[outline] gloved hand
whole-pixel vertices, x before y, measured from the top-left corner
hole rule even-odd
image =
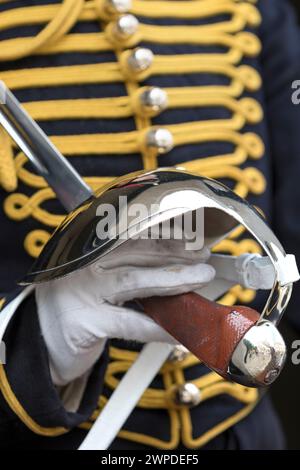
[[[64,385],[81,376],[90,369],[102,353],[107,338],[119,338],[144,342],[176,342],[170,335],[147,316],[132,309],[122,306],[126,301],[153,296],[163,296],[180,294],[198,289],[213,280],[215,273],[214,268],[206,263],[210,253],[206,248],[198,252],[185,250],[184,242],[177,240],[144,240],[129,240],[111,254],[64,278],[36,286],[36,297],[41,328],[49,353],[51,374],[56,385]]]

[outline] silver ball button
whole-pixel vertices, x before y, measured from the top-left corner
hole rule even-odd
[[[167,108],[168,102],[168,97],[166,92],[162,89],[158,87],[151,87],[142,93],[140,98],[141,102],[141,106],[146,110],[154,113],[158,113],[162,111]]]
[[[128,39],[136,33],[138,29],[139,25],[139,23],[137,19],[134,15],[129,14],[125,14],[125,15],[120,16],[115,23],[114,28],[115,33],[117,37],[119,37],[124,40]]]
[[[128,65],[131,70],[137,73],[141,72],[146,70],[152,65],[154,56],[151,50],[146,48],[137,48],[132,51],[128,58]]]
[[[105,0],[105,6],[107,11],[113,14],[118,13],[122,14],[127,13],[130,9],[132,5],[132,1],[130,0]]]
[[[146,139],[146,143],[147,147],[153,148],[157,149],[158,153],[163,154],[167,153],[168,152],[173,149],[174,144],[173,137],[171,133],[168,129],[162,128],[152,128],[147,134]]]
[[[200,403],[201,399],[201,394],[199,389],[195,384],[191,383],[187,383],[177,387],[177,389],[175,392],[175,402],[179,405],[185,405],[189,407],[193,407],[198,405]]]

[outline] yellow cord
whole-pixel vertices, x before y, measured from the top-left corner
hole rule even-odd
[[[11,60],[15,60],[38,52],[46,42],[50,44],[57,41],[67,33],[73,26],[77,20],[84,4],[84,0],[64,0],[62,4],[59,8],[56,14],[49,22],[46,26],[37,36],[30,38],[30,41],[19,41],[18,46],[14,52],[8,47],[8,41],[3,41],[1,45],[1,61]]]
[[[45,427],[41,426],[33,420],[23,407],[11,388],[7,378],[4,366],[0,363],[0,390],[5,400],[10,407],[24,424],[33,432],[37,434],[50,437],[57,436],[64,434],[69,430],[62,427]]]
[[[4,189],[9,192],[16,190],[17,186],[17,178],[11,142],[7,134],[4,130],[2,126],[0,126],[0,183],[3,188]]]

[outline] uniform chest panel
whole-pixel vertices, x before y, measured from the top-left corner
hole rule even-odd
[[[265,174],[269,177],[267,153],[265,149],[266,131],[263,119],[263,98],[259,68],[260,43],[257,34],[261,16],[255,6],[246,2],[197,0],[184,2],[135,0],[126,23],[123,16],[109,13],[102,2],[76,2],[76,8],[59,3],[23,2],[16,8],[2,7],[0,36],[2,47],[0,77],[17,95],[33,118],[37,120],[56,145],[72,162],[93,188],[101,186],[116,176],[142,168],[150,169],[160,166],[176,165],[199,174],[222,180],[243,197],[247,197],[268,213],[268,199],[262,196],[266,188]],[[39,252],[63,216],[60,206],[43,180],[33,172],[25,157],[1,132],[1,164],[3,239],[4,260],[11,263],[12,252],[16,267],[11,278],[19,278]],[[259,249],[253,240],[239,239],[240,231],[229,240],[223,241],[219,249],[235,254]],[[254,296],[249,292],[236,289],[226,301],[250,300]]]

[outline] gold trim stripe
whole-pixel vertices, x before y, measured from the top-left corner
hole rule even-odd
[[[25,425],[32,431],[37,434],[50,437],[57,436],[64,434],[70,430],[63,427],[56,427],[50,428],[41,426],[33,420],[23,407],[14,393],[8,381],[5,371],[4,366],[0,363],[0,389],[2,394],[8,405],[12,410]]]
[[[139,34],[127,42],[128,47],[136,46],[141,40],[153,43],[165,44],[219,45],[229,49],[229,52],[210,54],[217,60],[225,60],[229,63],[236,63],[240,61],[243,55],[252,56],[258,53],[261,48],[261,44],[257,37],[251,33],[245,32],[239,33],[234,36],[226,33],[217,33],[203,32],[200,26],[163,26],[140,24]],[[58,42],[46,43],[31,53],[44,54],[52,54],[64,52],[81,51],[91,52],[112,51],[113,47],[103,31],[98,33],[85,33],[87,34],[74,33],[66,35]],[[9,60],[18,53],[20,49],[29,48],[34,38],[28,37],[4,40],[0,42],[2,52],[0,60],[2,61]]]
[[[33,119],[38,120],[73,119],[104,118],[117,118],[130,117],[135,113],[132,104],[132,99],[129,95],[120,97],[89,99],[61,100],[39,101],[24,103],[22,104]],[[238,100],[222,95],[203,93],[201,87],[191,87],[179,88],[163,88],[166,92],[168,96],[168,108],[201,107],[224,107],[231,111],[243,116],[250,122],[259,122],[263,116],[263,112],[261,106],[254,100],[250,98],[245,98]]]
[[[178,1],[148,1],[134,0],[131,11],[134,14],[152,18],[170,17],[179,18],[204,18],[224,13],[236,15],[237,19],[235,21],[216,23],[216,25],[208,25],[209,29],[223,29],[226,24],[232,25],[228,32],[234,32],[236,29],[240,29],[248,23],[253,26],[257,26],[261,20],[258,10],[249,4],[239,5],[229,1],[223,0],[216,0],[196,1],[190,2],[189,8],[186,8],[186,2]],[[5,29],[32,24],[40,24],[49,22],[59,11],[60,5],[46,5],[42,6],[35,6],[20,8],[16,8],[8,11],[0,12],[1,23],[0,29]],[[85,3],[78,19],[81,21],[93,21],[99,19],[93,0]],[[234,31],[231,30],[235,26]]]
[[[77,85],[93,83],[100,83],[123,82],[124,78],[119,65],[115,62],[107,63],[53,67],[39,67],[28,69],[10,70],[1,72],[0,77],[10,89],[22,89],[34,87],[70,85]],[[261,84],[261,80],[258,73],[251,67],[244,65],[237,67],[224,63],[218,63],[210,60],[202,54],[188,54],[186,55],[156,55],[152,66],[149,72],[143,78],[149,75],[160,75],[167,74],[180,75],[183,73],[209,73],[223,75],[230,78],[241,80],[244,86],[249,89],[257,89]]]

